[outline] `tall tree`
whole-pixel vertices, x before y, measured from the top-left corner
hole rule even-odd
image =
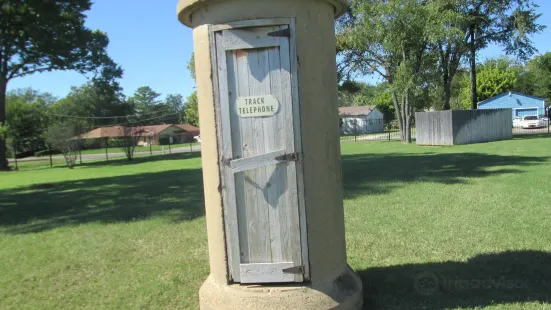
[[[541,32],[545,27],[537,23],[537,19],[542,15],[535,12],[536,6],[533,0],[460,0],[462,10],[466,17],[467,23],[465,35],[469,48],[470,83],[471,85],[471,108],[476,109],[479,100],[477,90],[476,57],[478,52],[490,44],[497,44],[503,46],[505,51],[509,55],[514,55],[522,59],[526,59],[536,52],[530,37],[533,34]]]
[[[446,111],[450,109],[450,101],[452,96],[454,80],[458,72],[462,60],[467,52],[467,46],[464,37],[467,22],[464,15],[461,10],[461,4],[456,0],[433,0],[426,3],[428,13],[427,16],[427,25],[430,29],[428,32],[431,48],[435,53],[436,57],[437,79],[435,84],[433,90],[437,90],[437,94],[433,92],[433,94],[441,98],[440,106],[432,105]]]
[[[82,73],[87,73],[95,70],[110,60],[106,52],[108,41],[107,35],[103,32],[90,30],[84,24],[86,17],[85,12],[91,9],[92,0],[76,0],[72,1],[56,0],[49,1],[37,0],[3,0],[0,6],[0,124],[5,123],[6,97],[7,84],[12,79],[35,73],[56,70],[75,70]],[[0,138],[0,169],[7,169],[5,141]]]
[[[52,112],[54,120],[59,121],[63,120],[63,116],[66,116],[82,123],[82,128],[86,128],[118,124],[126,121],[125,115],[133,114],[133,108],[125,100],[119,81],[123,73],[122,69],[114,64],[103,67],[101,71],[88,82],[80,87],[72,87],[68,95],[57,102],[52,108]]]
[[[512,59],[505,57],[494,59],[487,59],[484,63],[477,66],[477,92],[479,101],[483,101],[507,91],[512,91],[516,89],[518,79],[523,69],[523,67]],[[460,95],[461,108],[466,109],[471,108],[471,102],[470,98],[471,92],[470,78],[466,75],[462,82],[462,87]]]
[[[517,84],[517,90],[526,94],[527,94],[545,99],[547,103],[551,104],[551,52],[547,52],[546,54],[536,56],[529,61],[524,71],[520,74],[518,83]]]
[[[138,114],[144,114],[150,112],[148,111],[161,102],[159,98],[161,94],[154,91],[151,87],[147,86],[142,86],[137,89],[132,97],[129,98],[129,101],[131,101],[135,109]]]
[[[420,99],[425,92],[424,87],[431,77],[430,73],[435,61],[429,49],[429,40],[426,18],[428,13],[425,1],[417,0],[390,0],[386,1],[370,0],[352,0],[349,14],[339,20],[337,27],[337,49],[341,57],[339,68],[347,68],[348,71],[340,75],[346,75],[355,72],[359,74],[378,74],[388,83],[401,135],[401,140],[407,143],[411,142],[411,127],[413,123],[413,109],[423,103]]]
[[[183,123],[185,119],[185,113],[184,109],[185,105],[184,100],[182,95],[178,94],[170,94],[166,96],[164,104],[170,111],[170,115],[167,116],[168,119],[173,120],[166,123]]]

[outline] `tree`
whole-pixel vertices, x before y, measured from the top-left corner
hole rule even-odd
[[[107,35],[100,31],[94,31],[85,27],[84,22],[86,18],[85,12],[91,9],[92,0],[56,1],[33,0],[24,1],[14,0],[3,0],[0,6],[0,124],[5,123],[6,97],[7,84],[12,79],[35,73],[56,70],[75,70],[84,74],[95,70],[110,61],[106,51],[108,43]],[[0,169],[6,168],[5,140],[0,140]]]
[[[482,64],[477,66],[477,90],[479,100],[483,101],[507,91],[514,91],[520,74],[523,69],[522,66],[511,59],[503,57],[505,58],[489,59]],[[462,89],[460,95],[461,108],[468,109],[471,107],[471,87],[469,77],[465,76],[462,82]]]
[[[134,106],[134,108],[138,114],[145,114],[149,112],[153,107],[157,105],[162,102],[159,99],[161,94],[154,91],[151,87],[147,86],[142,86],[137,89],[133,96],[129,98],[129,102],[130,100]]]
[[[199,127],[199,123],[198,104],[197,92],[193,92],[187,99],[186,103],[185,104],[185,117],[186,123]]]
[[[189,70],[192,77],[194,81],[196,81],[196,77],[195,62],[194,53],[192,53],[190,60],[188,63],[187,68]]]
[[[391,0],[387,1],[367,0],[352,0],[350,8],[350,12],[338,21],[337,28],[337,49],[341,57],[339,66],[340,76],[349,76],[353,74],[378,74],[388,83],[401,135],[401,140],[407,143],[411,142],[411,128],[413,121],[413,110],[424,103],[420,98],[426,94],[425,88],[429,83],[435,60],[429,49],[428,32],[426,17],[429,13],[423,0]]]
[[[167,117],[168,121],[165,122],[173,124],[175,123],[179,124],[184,123],[185,119],[185,112],[184,110],[185,106],[184,97],[180,94],[170,94],[166,96],[164,104],[168,109],[170,114]]]
[[[529,61],[523,72],[521,72],[517,86],[517,90],[523,93],[538,97],[543,98],[549,103],[551,103],[551,52],[547,52],[546,54],[540,55],[535,57]]]
[[[197,91],[194,91],[186,100],[184,113],[186,122],[195,126],[199,127],[199,121],[198,102]],[[187,67],[194,81],[196,81],[195,60],[193,53],[190,60],[188,63]]]
[[[56,123],[50,126],[47,132],[47,141],[48,145],[61,152],[65,159],[68,168],[71,169],[75,166],[77,157],[82,143],[81,142],[80,135],[83,131],[79,129],[79,124],[77,124],[70,122]]]
[[[430,48],[434,51],[436,58],[437,78],[431,94],[436,100],[441,100],[439,104],[434,104],[431,106],[445,110],[449,110],[451,107],[450,102],[453,95],[453,90],[454,80],[459,71],[461,62],[468,50],[464,35],[467,23],[464,15],[461,10],[461,3],[455,0],[433,0],[426,3],[428,10],[427,22],[430,29],[428,32],[430,44]]]
[[[392,96],[391,91],[388,89],[380,93],[374,98],[373,99],[373,105],[374,105],[383,113],[385,121],[389,121],[393,120],[396,113],[395,108],[392,101]]]
[[[121,126],[119,128],[121,138],[114,140],[115,145],[121,149],[129,161],[133,161],[134,152],[140,135],[143,131],[143,127]]]
[[[493,43],[503,46],[507,55],[515,55],[521,59],[525,59],[537,52],[530,39],[531,35],[543,31],[544,26],[537,24],[537,20],[542,14],[536,14],[535,9],[537,7],[532,0],[460,0],[461,8],[467,20],[467,25],[465,35],[469,48],[470,81],[471,87],[471,108],[476,109],[479,100],[477,90],[477,81],[476,58],[478,51]]]
[[[42,94],[29,88],[11,91],[7,95],[6,123],[7,127],[6,137],[10,142],[11,146],[18,151],[33,151],[44,147],[44,134],[47,129],[49,122],[48,108],[56,99],[50,94],[46,93]]]

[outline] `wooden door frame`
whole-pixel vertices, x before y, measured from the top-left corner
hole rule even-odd
[[[299,217],[300,241],[304,283],[310,280],[308,252],[307,225],[305,206],[304,185],[303,167],[302,132],[300,114],[300,105],[298,89],[298,63],[296,45],[296,31],[295,18],[277,18],[273,19],[262,19],[238,21],[226,24],[209,26],[209,37],[211,57],[212,80],[213,84],[215,111],[215,120],[218,144],[221,187],[225,189],[225,169],[222,156],[223,144],[223,133],[220,125],[222,120],[218,62],[219,55],[225,58],[225,49],[222,56],[218,54],[216,43],[216,33],[224,30],[244,28],[275,26],[288,26],[291,34],[289,41],[291,88],[295,151],[300,154],[299,159],[296,163],[297,195]],[[239,270],[240,260],[235,262],[230,248],[235,242],[238,250],[239,244],[238,236],[230,236],[230,225],[237,225],[237,209],[233,214],[227,210],[227,197],[222,189],[223,218],[227,261],[228,282],[239,282]]]

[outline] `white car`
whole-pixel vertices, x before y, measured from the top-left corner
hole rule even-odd
[[[521,124],[523,129],[535,128],[539,128],[546,127],[547,123],[542,119],[541,119],[536,116],[525,116],[522,120]]]
[[[518,116],[513,119],[513,126],[514,128],[518,128],[522,127],[523,117],[518,117]]]
[[[199,134],[198,136],[195,136],[194,139],[195,141],[200,143],[201,142],[201,138]]]

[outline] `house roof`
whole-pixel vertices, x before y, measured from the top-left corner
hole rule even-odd
[[[197,132],[197,134],[200,130],[199,128],[190,124],[176,124],[173,126],[175,126],[187,132],[193,133]]]
[[[141,131],[148,133],[158,134],[169,128],[173,126],[172,124],[163,124],[161,125],[152,125],[140,127]]]
[[[367,116],[373,111],[378,108],[374,106],[354,106],[352,107],[339,107],[339,116]]]
[[[180,129],[186,132],[194,133],[199,133],[199,128],[196,127],[189,124],[162,124],[160,125],[151,125],[140,127],[142,126],[133,127],[132,130],[133,133],[138,133],[142,135],[148,135],[151,133],[154,135],[158,135],[167,129],[171,127],[175,127]],[[82,139],[114,138],[123,137],[125,128],[124,126],[110,126],[106,127],[102,127],[94,129],[88,132],[81,135]]]
[[[546,99],[524,94],[517,92],[505,92],[487,99],[483,101],[478,103],[478,105],[482,105],[492,101],[498,98],[499,98],[510,95],[515,95],[528,98],[539,100],[545,102],[545,100]]]
[[[94,129],[88,132],[81,135],[81,138],[86,139],[93,139],[109,137],[111,138],[114,137],[120,137],[124,135],[124,127],[122,126],[111,126],[109,127],[102,127]]]

